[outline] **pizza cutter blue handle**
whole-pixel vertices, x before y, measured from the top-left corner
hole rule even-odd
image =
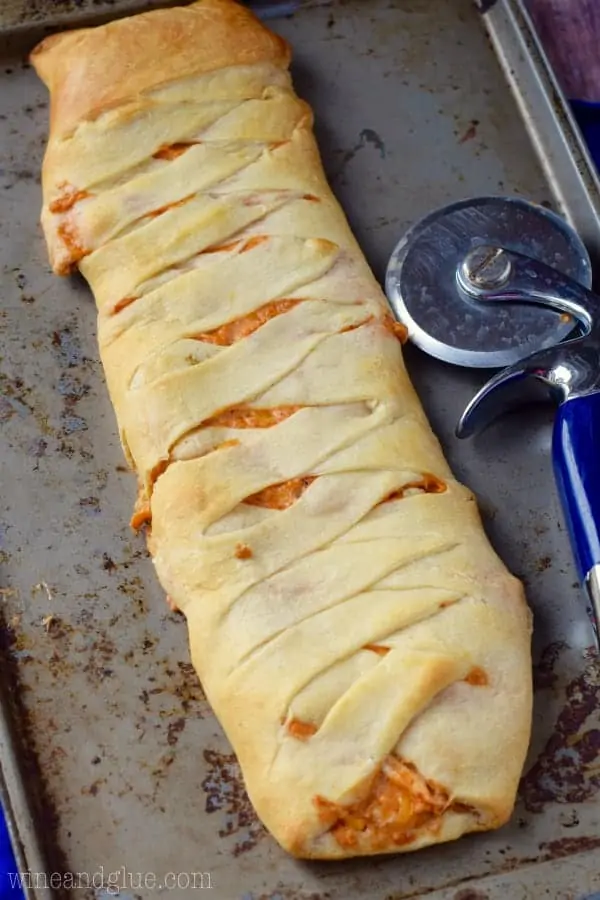
[[[600,392],[571,397],[559,405],[553,435],[553,461],[556,479],[580,577],[591,593],[596,565],[600,568]]]
[[[588,595],[598,650],[600,654],[600,326],[595,326],[586,334],[538,352],[498,373],[483,386],[465,410],[457,426],[457,436],[464,438],[480,431],[495,418],[512,407],[536,399],[551,399],[558,405],[553,434],[553,462],[556,481],[579,575]]]

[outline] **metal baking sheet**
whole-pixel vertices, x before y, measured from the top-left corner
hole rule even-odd
[[[48,878],[81,900],[108,900],[118,886],[126,900],[164,896],[188,899],[209,888],[215,900],[398,900],[425,895],[433,900],[577,900],[600,891],[599,725],[600,667],[588,652],[593,640],[577,584],[552,478],[550,458],[551,411],[543,409],[507,418],[473,443],[459,443],[452,437],[456,418],[486,374],[454,370],[407,347],[408,364],[430,419],[458,476],[477,492],[492,541],[510,566],[524,580],[535,616],[536,700],[533,736],[517,809],[510,824],[499,831],[410,855],[330,864],[292,861],[264,832],[248,804],[235,760],[190,667],[183,620],[168,611],[142,540],[127,528],[136,485],[125,471],[95,345],[95,314],[91,295],[79,279],[61,281],[50,275],[38,223],[40,200],[39,172],[47,125],[47,97],[23,56],[40,34],[26,17],[4,40],[0,52],[0,263],[2,267],[0,417],[2,421],[0,559],[3,650],[2,677],[8,682],[19,725],[17,757],[30,798],[35,799],[37,837],[48,862],[38,864],[25,814],[17,823],[32,876],[32,897],[41,898]],[[433,208],[475,194],[512,194],[555,206],[561,196],[538,159],[472,0],[324,0],[306,3],[294,16],[271,23],[294,44],[297,90],[313,105],[327,174],[378,277],[382,277],[389,252],[408,225]],[[4,777],[16,797],[14,766]],[[99,3],[100,12],[127,7]],[[92,3],[75,4],[89,16]]]
[[[596,269],[600,264],[600,173],[597,171],[534,26],[526,0],[477,0],[486,10],[483,20],[499,59],[556,200],[562,212],[588,245]]]

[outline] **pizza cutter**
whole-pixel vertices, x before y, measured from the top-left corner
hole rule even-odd
[[[460,366],[502,369],[490,379],[469,403],[456,428],[458,438],[470,437],[512,406],[542,397],[558,403],[552,445],[554,472],[580,577],[587,591],[597,641],[600,633],[600,297],[590,290],[592,279],[590,260],[583,242],[564,220],[547,209],[519,199],[488,197],[460,202],[435,212],[410,229],[393,251],[386,274],[386,292],[396,317],[407,327],[409,338],[427,354]]]

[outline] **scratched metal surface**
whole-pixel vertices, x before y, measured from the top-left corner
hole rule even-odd
[[[88,19],[93,20],[109,16],[131,14],[143,9],[168,6],[170,0],[0,0],[0,31],[10,32],[17,30],[29,31],[34,27],[41,25],[68,27],[85,23]],[[175,5],[176,0],[172,0],[171,5]]]
[[[140,11],[186,3],[193,0],[0,0],[0,35],[19,31],[29,33],[34,28],[69,28],[75,26],[81,27],[90,22],[94,23],[118,16],[130,15]],[[304,0],[241,0],[248,3],[257,14],[264,18],[291,14]]]
[[[28,786],[45,810],[39,826],[55,870],[106,875],[124,868],[132,885],[121,896],[147,899],[158,891],[138,887],[137,873],[154,873],[159,885],[167,872],[209,872],[216,900],[345,900],[357,896],[390,900],[428,895],[434,900],[575,899],[600,889],[599,724],[600,670],[586,655],[590,639],[552,481],[549,456],[551,415],[544,410],[509,418],[472,444],[458,444],[451,435],[458,414],[485,374],[453,371],[408,349],[408,362],[425,406],[457,473],[478,493],[492,539],[513,570],[524,578],[535,614],[536,700],[534,735],[517,809],[511,823],[499,832],[403,857],[336,864],[303,864],[289,859],[266,835],[250,810],[236,763],[190,667],[183,622],[167,610],[141,538],[133,537],[126,525],[134,498],[134,482],[125,472],[96,350],[93,300],[82,284],[51,277],[37,222],[40,199],[39,169],[46,131],[47,97],[21,55],[34,33],[26,31],[4,47],[0,72],[0,251],[2,303],[0,307],[2,456],[1,601],[4,618],[2,670],[11,678],[20,717]],[[317,3],[274,25],[294,43],[296,85],[316,110],[320,143],[332,183],[378,276],[382,276],[387,257],[407,225],[436,206],[474,194],[508,192],[548,203],[551,199],[470,0],[341,0]],[[109,896],[97,880],[93,889],[72,894],[84,900]],[[164,894],[175,899],[198,895],[182,887]]]

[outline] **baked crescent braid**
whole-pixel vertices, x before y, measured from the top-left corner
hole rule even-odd
[[[531,712],[530,619],[521,588],[488,545],[472,495],[454,480],[405,372],[399,337],[386,303],[325,180],[312,131],[312,111],[295,96],[288,73],[289,47],[234,0],[205,0],[187,7],[163,10],[48,38],[33,53],[32,61],[51,92],[51,127],[43,171],[43,225],[53,267],[61,275],[78,267],[96,295],[100,351],[125,453],[140,482],[134,526],[146,525],[158,578],[187,619],[192,658],[210,701],[237,753],[251,800],[265,824],[284,848],[301,857],[329,858],[407,850],[499,826],[510,816],[528,742]]]

